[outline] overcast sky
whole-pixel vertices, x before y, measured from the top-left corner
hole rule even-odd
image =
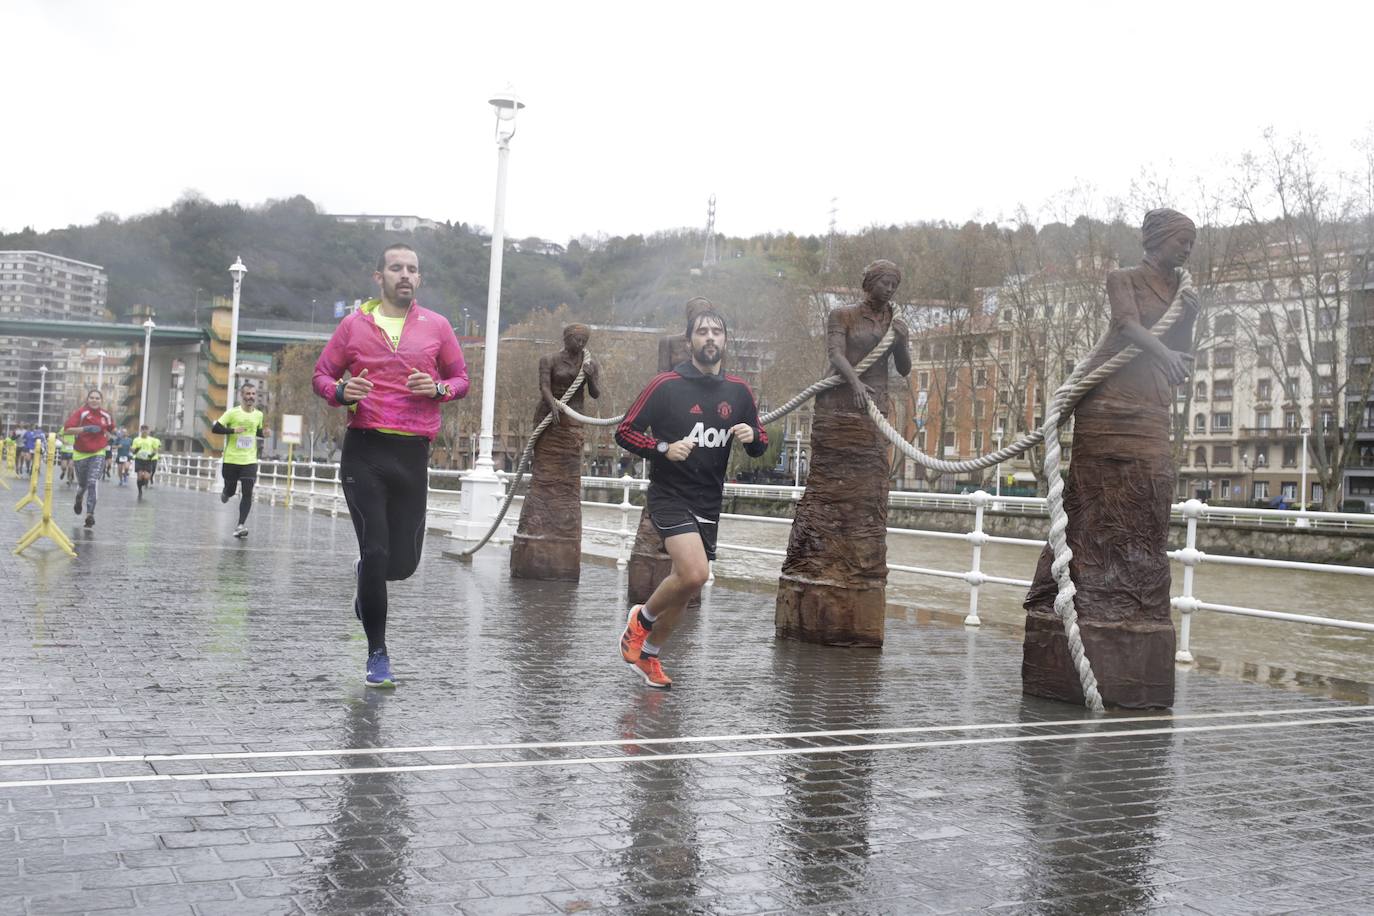
[[[1000,219],[1086,182],[1104,199],[1127,196],[1132,179],[1148,168],[1183,190],[1197,174],[1218,176],[1269,127],[1302,132],[1334,167],[1346,164],[1374,116],[1365,44],[1374,27],[1374,4],[1276,3],[908,3],[616,2],[183,2],[7,0],[0,6],[8,116],[0,151],[0,230],[62,227],[110,210],[124,217],[166,206],[187,189],[246,204],[303,193],[329,212],[403,213],[491,226],[495,179],[491,92],[510,81],[527,102],[512,147],[507,232],[563,240],[582,233],[624,234],[704,225],[708,195],[718,196],[717,228],[728,233],[825,232],[832,196],[841,230],[929,219]]]

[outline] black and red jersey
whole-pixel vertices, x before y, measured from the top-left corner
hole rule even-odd
[[[760,457],[769,447],[766,432],[760,427],[756,402],[748,385],[740,376],[703,374],[689,361],[655,377],[636,400],[616,430],[615,439],[622,448],[651,461],[651,488],[679,497],[702,515],[719,514],[731,440],[730,428],[743,422],[755,428],[755,440],[743,447],[750,457]],[[670,443],[686,439],[696,445],[685,461],[673,462],[657,450],[659,441]]]

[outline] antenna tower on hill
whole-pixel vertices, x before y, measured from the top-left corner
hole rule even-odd
[[[830,273],[834,267],[836,232],[837,198],[832,197],[829,213],[829,229],[825,249],[822,273]]]
[[[706,227],[706,239],[702,264],[703,268],[714,266],[718,261],[715,225],[716,198],[713,193],[708,199],[708,217]]]

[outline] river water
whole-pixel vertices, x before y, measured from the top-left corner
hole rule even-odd
[[[1190,646],[1200,665],[1273,683],[1322,686],[1322,681],[1345,680],[1367,683],[1374,681],[1374,634],[1319,626],[1201,611],[1193,615]],[[1206,602],[1374,623],[1374,581],[1356,576],[1203,564],[1195,572],[1193,595]],[[969,587],[961,580],[892,571],[888,581],[889,626],[899,626],[915,612],[958,623],[969,611]],[[962,572],[971,568],[972,548],[963,542],[892,533],[888,543],[888,563]],[[774,589],[783,558],[722,548],[712,570],[718,579],[742,580],[759,589],[761,602],[771,620]],[[1025,587],[988,584],[980,589],[978,612],[984,625],[1019,633]],[[720,544],[785,551],[790,526],[769,521],[726,519],[721,521]],[[1028,580],[1033,576],[1039,550],[1025,545],[989,545],[983,549],[982,570],[985,574]],[[584,526],[620,530],[621,512],[612,508],[584,507]],[[598,552],[613,555],[619,540],[608,534],[586,533],[583,539]],[[1174,595],[1181,594],[1182,565],[1174,563]],[[631,511],[628,523],[632,531],[638,522],[638,509]]]

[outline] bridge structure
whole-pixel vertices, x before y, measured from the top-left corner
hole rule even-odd
[[[116,407],[117,421],[123,424],[138,414],[141,397],[145,338],[150,342],[149,352],[147,413],[149,424],[167,444],[196,442],[203,451],[218,452],[220,438],[210,433],[211,424],[231,405],[227,387],[229,374],[230,300],[216,296],[207,326],[155,324],[149,339],[142,323],[149,313],[136,314],[133,322],[109,322],[0,317],[0,337],[77,341],[117,342],[131,346],[131,354],[124,366],[126,399]],[[323,344],[332,332],[332,326],[315,329],[261,327],[247,330],[241,326],[238,335],[238,359],[240,363],[258,356],[273,357],[280,349],[297,344]],[[172,409],[179,400],[182,410]]]

